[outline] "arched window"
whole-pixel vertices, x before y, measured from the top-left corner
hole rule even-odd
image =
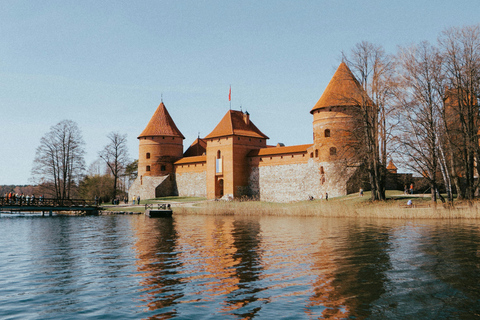
[[[150,166],[146,166],[146,171],[149,172],[150,170]]]
[[[310,153],[310,158],[313,158],[313,153],[314,152]]]
[[[316,149],[315,152],[315,157],[318,158],[318,149]]]
[[[323,176],[324,172],[324,168],[322,165],[320,168],[320,174],[322,174]]]
[[[331,147],[330,150],[330,154],[331,156],[335,156],[337,151],[335,147]]]
[[[150,159],[150,153],[146,153],[146,159]]]
[[[221,152],[219,149],[217,152],[217,159],[221,159]]]
[[[325,129],[324,133],[324,137],[330,137],[330,129]]]

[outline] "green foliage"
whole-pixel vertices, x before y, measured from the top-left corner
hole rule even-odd
[[[93,200],[97,196],[102,199],[102,202],[110,202],[113,196],[112,188],[114,177],[110,175],[95,175],[91,176],[87,176],[80,182],[79,187],[79,194],[82,199],[89,200]]]

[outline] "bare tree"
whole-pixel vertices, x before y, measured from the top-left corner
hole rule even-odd
[[[370,179],[370,183],[372,190],[372,200],[385,200],[385,194],[386,175],[387,155],[387,147],[388,143],[391,139],[391,124],[389,121],[389,116],[392,111],[389,102],[393,93],[394,83],[392,79],[393,69],[393,63],[391,57],[387,56],[382,48],[365,41],[357,44],[348,55],[343,54],[343,60],[347,63],[354,74],[359,81],[365,93],[362,97],[362,101],[356,101],[360,107],[362,120],[361,125],[357,134],[365,143],[362,156],[366,164]]]
[[[128,151],[126,143],[127,143],[127,135],[125,134],[123,135],[117,132],[110,132],[107,137],[110,141],[99,154],[100,158],[105,161],[112,174],[114,178],[113,191],[113,196],[115,199],[117,192],[117,188],[118,180],[128,163]]]
[[[442,130],[443,126],[442,116],[444,108],[444,77],[442,77],[442,62],[438,49],[423,41],[418,45],[400,49],[398,56],[399,76],[401,89],[397,92],[402,118],[404,124],[399,131],[399,156],[403,158],[406,167],[418,173],[428,180],[431,189],[432,201],[436,203],[439,174],[442,168],[441,164],[446,165],[442,152],[441,138],[446,130]],[[443,170],[445,180],[448,175]],[[451,200],[451,193],[449,193],[449,200]]]
[[[478,136],[478,125],[479,109],[478,100],[480,96],[480,25],[475,25],[459,28],[450,28],[443,32],[439,38],[440,47],[442,51],[444,71],[448,80],[447,84],[450,92],[450,105],[460,137],[460,150],[456,155],[461,159],[462,165],[460,169],[465,181],[465,192],[460,185],[457,191],[461,197],[464,192],[466,199],[473,199],[475,191],[478,186],[475,182],[475,168],[478,174],[480,174],[480,168],[476,164],[480,158],[480,152]]]
[[[63,120],[56,125],[51,127],[50,131],[40,139],[40,145],[36,150],[36,154],[32,171],[33,177],[46,185],[51,185],[56,198],[61,199],[69,199],[72,195],[73,188],[76,186],[85,168],[84,156],[85,152],[83,148],[84,142],[80,131],[76,123],[70,120]]]

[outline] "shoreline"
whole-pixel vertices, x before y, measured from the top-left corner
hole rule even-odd
[[[318,200],[287,203],[278,203],[248,200],[218,201],[202,199],[188,201],[188,198],[182,198],[183,201],[175,201],[175,197],[169,197],[167,201],[161,198],[146,200],[146,203],[160,204],[165,203],[171,204],[174,215],[192,214],[197,215],[228,215],[251,216],[284,216],[346,218],[414,219],[480,219],[480,203],[454,201],[454,208],[449,208],[440,203],[434,206],[429,197],[422,195],[405,195],[401,192],[390,196],[386,202],[371,202],[367,196],[361,197],[356,194],[325,200]],[[126,205],[117,206],[109,205],[104,207],[99,215],[114,214],[144,214],[144,205]],[[413,199],[413,206],[407,206],[407,201]]]

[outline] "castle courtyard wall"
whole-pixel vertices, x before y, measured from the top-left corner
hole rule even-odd
[[[328,193],[329,197],[345,196],[349,190],[356,190],[356,186],[357,182],[352,179],[355,175],[357,169],[352,167],[347,167],[339,162],[334,163],[330,162],[318,162],[313,159],[299,163],[275,164],[270,165],[266,164],[251,167],[249,179],[250,192],[252,196],[257,197],[260,201],[279,202],[289,202],[307,200],[311,197],[318,199],[325,198],[325,193]]]
[[[184,172],[176,174],[176,184],[178,196],[185,197],[207,197],[207,175],[206,170],[203,171],[195,172]]]

